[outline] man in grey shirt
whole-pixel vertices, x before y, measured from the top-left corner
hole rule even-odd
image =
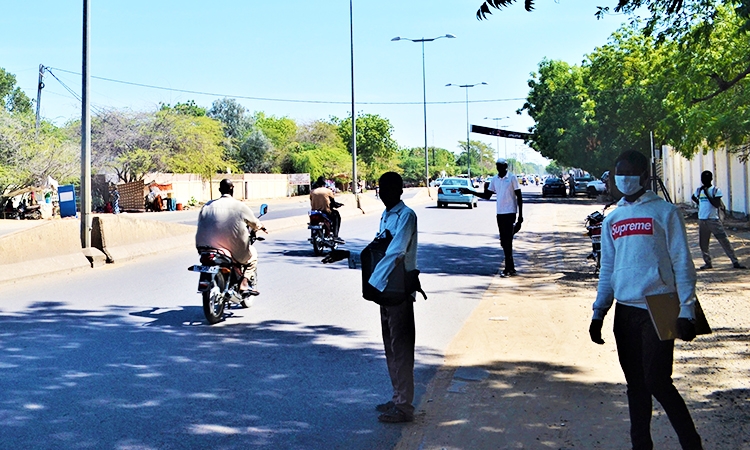
[[[196,247],[209,247],[228,251],[237,262],[248,266],[248,273],[253,273],[257,265],[257,252],[251,244],[249,229],[267,231],[248,206],[242,202],[233,198],[233,182],[228,179],[223,179],[220,183],[219,190],[222,196],[205,204],[200,211],[196,236]],[[250,292],[248,281],[245,277],[240,286],[241,292],[257,296],[257,292]]]

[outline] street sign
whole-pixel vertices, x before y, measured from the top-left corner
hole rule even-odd
[[[476,125],[471,125],[471,132],[487,135],[493,136],[497,136],[507,138],[525,140],[533,135],[529,133],[517,132],[500,129]]]

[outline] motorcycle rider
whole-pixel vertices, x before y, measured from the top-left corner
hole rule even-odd
[[[310,199],[311,209],[321,211],[328,217],[331,222],[333,235],[336,242],[341,244],[345,243],[343,239],[339,238],[339,232],[341,221],[340,213],[335,209],[343,205],[335,201],[334,194],[332,190],[327,187],[323,176],[320,176],[313,185],[313,189],[310,194]]]
[[[233,198],[233,182],[227,178],[220,181],[219,190],[222,196],[205,204],[199,214],[196,237],[196,248],[208,247],[228,250],[235,261],[244,265],[248,265],[248,272],[253,273],[257,266],[257,252],[251,243],[249,229],[268,233],[266,229],[248,206],[242,202]],[[258,291],[250,288],[248,279],[244,276],[240,285],[240,292],[243,296],[258,295]]]

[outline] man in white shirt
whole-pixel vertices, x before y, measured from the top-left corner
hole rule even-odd
[[[388,402],[375,406],[376,410],[381,413],[378,417],[379,422],[396,423],[410,422],[414,420],[414,362],[415,342],[414,295],[405,295],[401,303],[391,306],[380,306],[381,327],[387,365],[393,388],[392,398]],[[393,237],[382,259],[378,263],[369,279],[369,284],[382,293],[385,290],[391,274],[401,262],[406,272],[417,269],[417,217],[414,211],[405,205],[401,199],[403,191],[403,181],[401,176],[394,172],[386,172],[379,178],[380,197],[386,208],[382,215],[378,234],[383,235],[388,231]],[[323,263],[330,263],[349,258],[350,268],[357,268],[359,253],[346,250],[333,250],[323,259]]]
[[[695,192],[692,197],[692,201],[698,204],[699,234],[699,241],[700,247],[705,264],[698,269],[705,270],[713,268],[712,261],[709,251],[709,242],[711,234],[715,236],[736,269],[747,269],[739,261],[727,236],[719,217],[719,210],[722,206],[722,194],[719,188],[712,186],[712,180],[713,176],[711,171],[704,171],[701,175],[701,179],[702,185]]]
[[[203,206],[199,214],[196,238],[196,248],[208,247],[228,250],[234,260],[244,265],[249,265],[247,273],[253,273],[257,265],[257,252],[250,241],[249,227],[255,230],[267,231],[248,206],[242,202],[233,198],[233,183],[228,179],[224,179],[220,182],[219,191],[223,195],[218,199],[210,201]],[[257,291],[250,289],[247,278],[243,278],[240,288],[243,295],[258,295]]]
[[[461,188],[460,192],[466,194],[471,193],[481,198],[489,200],[494,192],[496,196],[496,217],[500,240],[505,259],[505,268],[500,276],[513,276],[517,274],[512,253],[513,236],[520,228],[523,218],[523,203],[521,190],[516,176],[508,171],[508,162],[503,158],[497,158],[496,165],[499,174],[490,179],[489,184],[485,186],[485,191],[480,193],[466,188]]]

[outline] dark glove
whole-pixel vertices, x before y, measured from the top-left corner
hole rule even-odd
[[[521,226],[522,222],[516,222],[515,226],[514,224],[513,234],[514,234],[518,233],[521,229]]]
[[[677,333],[678,337],[684,341],[692,341],[696,336],[696,332],[694,322],[689,319],[685,318],[677,318]]]
[[[606,342],[602,339],[601,333],[603,325],[603,319],[592,319],[589,329],[590,339],[595,343],[601,345]]]
[[[350,251],[346,250],[342,250],[334,249],[322,260],[322,263],[326,264],[335,262],[340,261],[344,259],[348,259],[350,255]]]

